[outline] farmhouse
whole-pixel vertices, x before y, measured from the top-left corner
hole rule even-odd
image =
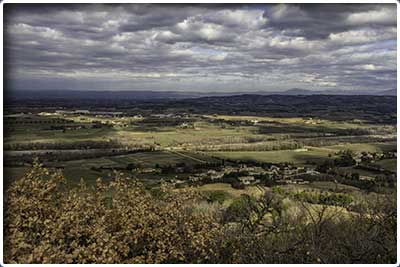
[[[306,169],[306,174],[313,175],[318,175],[321,173],[312,169],[308,169],[307,171]]]
[[[248,185],[256,183],[258,181],[253,177],[255,176],[241,176],[243,177],[239,177],[238,180],[244,185]]]
[[[218,172],[214,170],[210,170],[208,171],[207,172],[207,176],[213,180],[222,178],[224,174],[224,172]]]

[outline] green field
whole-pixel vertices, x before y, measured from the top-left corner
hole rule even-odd
[[[345,150],[349,149],[353,152],[381,152],[392,151],[396,151],[397,145],[396,147],[396,142],[387,142],[383,143],[361,143],[344,144],[329,146],[325,146],[324,148],[328,150],[335,150],[333,151]]]
[[[397,172],[397,159],[385,159],[381,160],[375,163],[386,169],[393,172]]]
[[[247,194],[252,196],[259,197],[266,191],[270,190],[269,188],[265,187],[249,186],[244,189],[234,189],[230,184],[222,183],[214,183],[212,184],[208,184],[197,187],[195,187],[195,190],[201,193],[205,194],[209,194],[213,192],[224,192],[226,196],[226,200],[223,203],[224,206],[229,206],[229,205],[234,199],[238,198],[243,194]]]
[[[58,163],[48,163],[49,168],[57,166],[59,167],[63,167],[62,171],[67,180],[71,185],[79,183],[81,178],[85,180],[88,184],[94,184],[97,178],[101,177],[106,180],[112,179],[113,175],[112,170],[93,170],[91,167],[124,168],[131,163],[138,164],[144,168],[154,168],[157,164],[158,166],[175,165],[181,163],[185,163],[186,165],[190,165],[208,162],[213,162],[217,160],[206,155],[189,152],[155,151],[153,152],[143,152],[125,155],[96,158],[78,160],[66,161]],[[26,167],[6,167],[4,176],[7,181],[11,181],[20,178],[30,168]],[[128,171],[123,171],[125,174],[135,176],[133,177],[140,176]],[[139,175],[142,177],[153,178],[152,175]],[[184,178],[188,178],[186,174],[182,174]]]
[[[191,127],[185,128],[177,126],[162,126],[162,120],[158,121],[161,125],[141,125],[142,119],[135,119],[128,117],[109,118],[75,115],[47,117],[31,115],[24,117],[20,117],[21,123],[14,124],[4,139],[5,144],[44,142],[49,143],[68,143],[73,147],[73,142],[114,140],[127,145],[149,145],[163,150],[157,151],[79,160],[48,162],[49,167],[61,167],[66,178],[73,184],[78,182],[82,177],[91,184],[99,177],[109,179],[112,175],[110,170],[92,170],[93,167],[119,168],[124,169],[127,165],[132,163],[144,168],[181,164],[193,165],[217,161],[212,157],[236,160],[252,160],[262,162],[276,163],[287,162],[297,165],[315,165],[331,157],[341,150],[349,149],[355,152],[367,151],[371,152],[396,151],[396,142],[346,143],[339,141],[333,145],[317,147],[301,145],[301,138],[310,139],[316,137],[324,139],[318,131],[326,132],[347,129],[376,129],[382,126],[370,125],[363,121],[335,121],[313,118],[301,118],[297,117],[281,118],[254,116],[194,116],[191,122]],[[67,124],[83,125],[88,128],[63,130],[50,130],[51,126],[61,123],[47,123],[52,120],[70,120]],[[5,179],[13,180],[21,176],[28,167],[6,167]],[[384,160],[378,163],[392,171],[396,169],[396,162],[392,160]],[[99,128],[90,128],[94,121],[101,121],[110,125]],[[141,174],[140,178],[152,180],[156,179],[153,174]],[[386,131],[392,131],[393,126],[387,125],[382,127],[382,138]],[[366,171],[356,170],[362,175],[373,176]],[[187,178],[188,174],[176,174],[176,177]],[[287,149],[289,148],[292,143],[300,149]],[[29,120],[39,121],[44,123],[33,123]],[[262,128],[266,132],[259,132]]]
[[[61,130],[49,130],[46,128],[28,126],[18,130],[9,135],[4,138],[4,143],[20,143],[43,142],[60,142],[83,141],[99,141],[103,140],[112,139],[116,131],[113,129],[104,128],[98,129],[83,129],[69,130],[63,133]]]
[[[62,163],[65,164],[63,174],[70,180],[74,180],[74,182],[78,182],[81,176],[90,183],[93,183],[97,177],[104,177],[109,178],[113,176],[112,171],[108,170],[95,171],[89,168],[94,167],[100,167],[100,166],[112,168],[123,168],[131,163],[138,164],[144,168],[154,168],[156,164],[159,166],[174,165],[180,163],[184,163],[188,165],[200,163],[195,159],[198,154],[182,153],[182,155],[166,151],[156,151],[152,152],[143,152],[126,155],[115,156],[95,159],[89,159],[74,161],[69,161]],[[130,171],[123,171],[125,174],[134,176],[136,175],[128,172]],[[205,155],[199,155],[198,159],[205,159]],[[185,155],[193,157],[193,159],[186,157]],[[207,158],[208,161],[213,159]]]
[[[204,155],[198,155],[193,153],[183,152],[161,151],[156,151],[154,152],[149,152],[133,153],[135,154],[117,156],[109,157],[110,160],[116,163],[126,164],[133,163],[139,164],[144,167],[155,167],[156,163],[158,166],[173,165],[179,163],[184,163],[189,165],[203,162],[205,160],[210,160],[210,158],[205,158]]]
[[[335,183],[330,181],[317,181],[307,184],[297,184],[295,185],[291,184],[278,186],[284,188],[285,188],[289,190],[296,191],[308,190],[327,191],[333,191],[340,190],[352,193],[356,192],[360,192],[359,188],[347,185]]]
[[[240,127],[222,128],[216,125],[205,122],[194,122],[194,128],[184,129],[176,127],[161,127],[156,130],[158,131],[144,131],[140,127],[123,129],[116,132],[116,138],[128,143],[157,143],[163,147],[172,146],[191,146],[209,144],[214,144],[230,142],[243,142],[245,138],[253,135],[253,128],[249,127]]]
[[[231,151],[223,152],[210,152],[209,154],[217,157],[236,160],[253,160],[263,162],[275,163],[284,162],[291,162],[295,164],[305,165],[309,162],[320,162],[326,159],[328,159],[329,151],[323,149],[317,148],[311,148],[306,151],[300,150],[288,150],[266,151],[249,151],[229,152]]]

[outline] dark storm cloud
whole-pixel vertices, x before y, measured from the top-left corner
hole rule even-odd
[[[308,39],[322,39],[326,38],[332,33],[345,32],[352,29],[366,27],[375,27],[379,29],[383,26],[393,26],[396,22],[396,10],[392,4],[382,4],[378,5],[364,4],[363,5],[357,4],[314,4],[284,5],[282,4],[267,8],[264,15],[270,22],[268,25],[280,30],[287,30],[287,33],[300,34]]]
[[[302,4],[255,5],[207,4],[202,5],[152,4],[5,4],[5,46],[7,79],[12,87],[22,89],[33,88],[88,89],[217,90],[276,90],[297,87],[312,89],[336,88],[341,89],[388,89],[396,87],[396,4],[371,5],[367,4]]]

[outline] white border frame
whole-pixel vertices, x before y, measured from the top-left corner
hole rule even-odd
[[[46,4],[67,4],[112,3],[132,4],[137,3],[196,3],[208,3],[212,4],[221,3],[269,4],[282,3],[286,3],[290,4],[295,3],[304,3],[337,4],[341,3],[346,4],[352,3],[359,4],[378,4],[391,3],[397,5],[397,89],[399,86],[399,77],[398,66],[400,57],[399,52],[399,15],[399,3],[395,0],[362,0],[346,0],[337,1],[331,0],[305,0],[301,1],[297,0],[276,0],[269,2],[257,0],[253,0],[248,2],[233,0],[229,1],[225,0],[217,0],[213,1],[207,0],[198,0],[194,1],[182,0],[177,0],[173,1],[163,0],[156,1],[152,0],[123,1],[101,0],[86,0],[82,1],[76,0],[71,0],[55,2],[55,0],[40,0],[36,1],[32,0],[23,0],[19,1],[15,0],[5,0],[0,3],[0,24],[2,32],[0,38],[1,47],[0,48],[0,58],[2,63],[0,67],[0,73],[2,94],[0,96],[1,104],[2,102],[0,117],[0,131],[2,140],[0,146],[0,167],[1,173],[0,178],[0,187],[2,191],[0,195],[0,222],[2,230],[0,234],[0,243],[1,247],[0,254],[0,266],[20,266],[26,264],[5,264],[3,260],[3,185],[3,112],[4,78],[4,66],[3,49],[4,43],[3,10],[4,4],[14,3],[17,4],[27,4],[31,3]],[[400,266],[399,255],[400,257],[399,240],[400,229],[399,224],[399,199],[400,195],[399,188],[397,185],[397,262],[394,264],[376,264],[380,266]],[[398,141],[398,129],[400,125],[398,119],[400,112],[399,104],[400,97],[398,93],[397,94],[397,152],[400,150],[400,145]],[[254,264],[257,265],[280,266],[291,266],[294,264]],[[29,264],[29,266],[56,266],[52,264]],[[187,264],[153,264],[155,265],[164,266],[168,265],[179,266],[184,266]],[[296,264],[296,266],[318,266],[321,264]],[[353,267],[363,266],[366,264],[351,264]],[[399,163],[397,159],[397,173],[399,173],[400,169]],[[334,264],[338,266],[347,266],[350,264]],[[113,264],[113,266],[127,266],[123,264]],[[108,264],[95,264],[98,266],[108,266]],[[67,266],[70,264],[56,264],[60,266]],[[148,264],[139,264],[136,266],[145,266]],[[249,266],[253,264],[243,264],[243,266]],[[230,264],[221,264],[219,265],[226,266]],[[201,264],[198,266],[207,265],[209,264]],[[79,266],[84,264],[75,264]]]

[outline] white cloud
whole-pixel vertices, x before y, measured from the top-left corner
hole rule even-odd
[[[205,19],[228,26],[233,26],[243,28],[253,29],[257,29],[263,26],[267,23],[268,19],[263,16],[264,10],[221,10],[210,14],[209,16],[205,16]]]
[[[328,36],[330,40],[337,43],[348,44],[361,44],[383,40],[391,39],[395,38],[396,34],[396,28],[390,28],[383,31],[374,29],[367,28],[365,29],[352,30],[345,32],[336,33],[332,33]]]
[[[373,64],[363,64],[365,65],[361,65],[360,68],[364,70],[375,70],[378,68]]]
[[[281,4],[274,6],[271,8],[269,13],[271,17],[272,18],[276,20],[286,20],[284,19],[290,20],[294,19],[297,17],[305,17],[308,15],[299,7],[294,5],[284,4]]]
[[[355,13],[351,14],[347,17],[346,22],[351,25],[364,26],[368,24],[392,24],[392,25],[396,23],[396,9],[394,8],[381,8],[377,10],[372,10],[364,12]]]

